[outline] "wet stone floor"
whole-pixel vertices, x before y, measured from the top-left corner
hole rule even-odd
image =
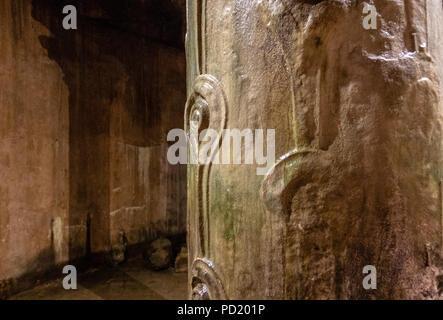
[[[64,290],[62,286],[62,279],[45,283],[11,297],[11,300],[183,300],[187,298],[187,273],[177,273],[172,269],[157,272],[147,269],[144,265],[142,261],[130,261],[120,266],[103,270],[92,270],[84,274],[78,275],[78,286],[77,290]]]

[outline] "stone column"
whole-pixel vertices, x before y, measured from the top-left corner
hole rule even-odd
[[[441,44],[443,9],[440,0],[389,1],[383,0],[331,0],[327,1],[289,0],[188,0],[188,99],[185,120],[188,129],[191,120],[199,120],[200,132],[208,127],[220,132],[224,129],[275,129],[276,164],[264,177],[256,174],[257,165],[188,165],[188,223],[190,255],[190,291],[193,298],[234,299],[358,299],[437,298],[441,289],[442,215],[441,165],[442,155],[441,81],[443,74],[443,48]],[[363,268],[370,265],[377,269],[377,290],[366,290],[363,285]],[[376,12],[376,27],[367,31],[363,22],[369,13],[363,9],[369,4]]]

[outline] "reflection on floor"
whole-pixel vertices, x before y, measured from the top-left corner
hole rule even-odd
[[[11,300],[183,300],[187,298],[187,273],[175,273],[172,269],[159,272],[155,272],[147,269],[142,261],[132,261],[115,268],[104,270],[92,270],[84,275],[79,275],[78,284],[78,290],[72,291],[67,291],[62,288],[62,279],[46,283],[12,297]]]

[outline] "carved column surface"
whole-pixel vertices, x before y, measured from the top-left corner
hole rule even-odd
[[[439,298],[443,229],[441,192],[443,47],[441,43],[443,8],[439,0],[367,1],[377,9],[377,28],[366,30],[363,25],[363,1],[208,0],[204,1],[188,1],[188,99],[184,121],[189,131],[191,120],[197,120],[199,132],[209,127],[219,132],[224,129],[276,129],[276,163],[267,176],[256,176],[256,165],[188,165],[188,222],[190,257],[190,296],[199,299],[298,299]],[[362,284],[363,268],[368,265],[376,266],[378,276],[378,290],[365,290]]]

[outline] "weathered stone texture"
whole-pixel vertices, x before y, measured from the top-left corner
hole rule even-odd
[[[0,141],[0,253],[0,281],[42,271],[69,260],[80,263],[86,256],[88,261],[110,261],[114,252],[120,261],[124,250],[135,254],[147,242],[161,235],[176,236],[186,232],[186,167],[170,167],[166,160],[167,143],[166,134],[170,129],[183,127],[183,107],[186,99],[184,37],[184,1],[113,1],[5,0],[0,3],[1,60],[0,65]],[[78,11],[78,30],[64,30],[62,8],[66,4],[75,5]],[[123,233],[128,247],[122,248],[121,237]]]
[[[68,100],[69,90],[63,79],[63,73],[60,67],[48,57],[39,40],[39,36],[47,36],[51,33],[43,25],[31,18],[31,5],[29,1],[0,1],[0,53],[2,57],[0,61],[0,226],[0,281],[17,277],[29,272],[41,272],[50,265],[63,262],[68,259],[68,234],[66,230],[69,219],[69,109]]]
[[[222,290],[228,298],[340,299],[359,298],[439,298],[438,277],[441,272],[442,232],[441,174],[442,156],[442,69],[443,49],[441,42],[442,1],[393,1],[379,0],[369,1],[378,11],[378,30],[363,29],[363,1],[334,0],[324,1],[278,0],[252,1],[204,1],[207,5],[190,12],[188,46],[189,59],[188,82],[191,93],[195,78],[200,74],[209,74],[219,82],[214,91],[223,90],[226,100],[226,111],[220,112],[212,105],[210,119],[225,117],[227,128],[276,129],[276,156],[281,159],[267,177],[257,177],[252,166],[211,166],[209,179],[191,168],[189,180],[190,263],[196,265],[190,275],[190,287],[199,286],[204,280],[217,298]],[[378,270],[378,291],[363,290],[363,268],[373,264]],[[199,274],[207,274],[214,271],[214,278],[197,279]],[[422,42],[428,47],[416,50]]]

